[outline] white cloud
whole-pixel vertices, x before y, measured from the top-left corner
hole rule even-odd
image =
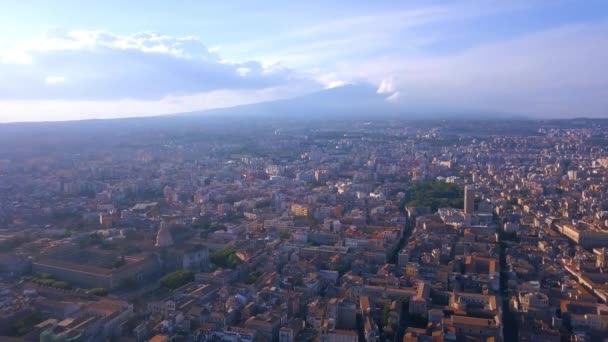
[[[608,116],[608,98],[608,22],[583,25],[573,25],[531,34],[513,39],[478,46],[460,52],[436,56],[393,56],[377,58],[357,63],[344,64],[335,70],[335,76],[351,82],[365,80],[378,85],[378,93],[401,93],[396,98],[399,102],[420,105],[441,105],[447,108],[471,108],[514,112],[522,114],[553,116]]]
[[[330,89],[340,87],[350,83],[341,79],[334,73],[326,73],[318,69],[312,69],[307,75],[308,78],[313,79],[323,85],[325,89]]]
[[[395,91],[395,82],[393,77],[389,77],[391,78],[383,79],[381,82],[377,91],[378,94],[394,93]]]
[[[236,69],[236,73],[241,76],[244,77],[248,75],[251,71],[251,69],[244,67],[240,67]]]
[[[401,93],[399,92],[394,92],[394,93],[387,97],[386,100],[386,101],[391,102],[397,102],[399,101],[401,97]]]
[[[72,101],[58,100],[21,100],[5,101],[0,112],[0,122],[6,122],[15,121],[15,117],[20,121],[41,121],[72,120],[98,118],[149,116],[217,108],[251,103],[265,98],[263,93],[254,92],[214,91],[206,93],[177,97],[170,96],[157,100],[140,100],[130,99],[99,101],[90,101],[76,100]]]
[[[168,54],[177,57],[188,57],[192,58],[203,57],[212,57],[214,54],[204,47],[198,38],[190,36],[180,37],[175,37],[152,32],[141,32],[131,35],[118,35],[102,30],[77,30],[67,31],[60,29],[55,29],[47,31],[42,37],[24,43],[16,48],[25,53],[31,53],[33,54],[42,52],[65,51],[92,50],[102,48],[128,50],[137,50],[143,52]]]
[[[60,100],[56,99],[44,100],[8,100],[0,101],[0,122],[27,121],[56,121],[60,120],[101,119],[125,117],[139,117],[197,111],[236,106],[297,96],[306,94],[311,91],[310,85],[305,83],[297,83],[275,87],[260,89],[237,89],[233,90],[225,89],[186,95],[168,95],[158,99],[130,99],[108,100]]]
[[[176,37],[150,32],[143,32],[130,35],[118,35],[99,30],[93,31],[78,30],[74,31],[53,30],[41,37],[0,53],[0,73],[3,81],[0,85],[0,99],[25,99],[92,100],[125,99],[157,99],[171,95],[185,95],[219,90],[258,89],[277,87],[289,83],[303,81],[292,71],[283,67],[268,67],[257,61],[225,62],[215,52],[210,50],[197,38],[189,36]],[[62,87],[49,87],[45,85],[60,83]]]
[[[59,76],[47,76],[44,80],[45,83],[49,85],[52,85],[61,83],[65,82],[65,77]]]
[[[419,52],[425,47],[466,31],[461,28],[466,20],[475,20],[483,17],[514,12],[539,5],[526,1],[517,0],[507,1],[485,1],[481,4],[477,1],[461,1],[419,6],[414,3],[409,5],[405,4],[389,10],[371,10],[367,13],[343,17],[337,16],[331,19],[304,25],[255,40],[239,41],[232,44],[223,45],[222,49],[227,54],[233,56],[255,56],[256,60],[279,62],[291,68],[314,68],[323,65],[327,67],[326,71],[330,71],[335,65],[346,61],[350,62],[377,56],[404,52],[411,53]]]
[[[337,80],[333,80],[335,81],[330,81],[326,86],[325,88],[328,89],[330,89],[344,86],[349,84],[343,81]]]
[[[31,56],[24,51],[16,48],[4,51],[0,51],[0,64],[31,64],[32,60]]]
[[[132,35],[118,35],[103,31],[72,31],[52,30],[42,37],[0,53],[0,122],[50,120],[62,120],[154,115],[203,110],[258,102],[299,95],[320,89],[320,84],[277,63],[272,64],[249,60],[243,62],[223,60],[217,53],[219,47],[209,49],[195,37],[175,37],[148,32],[137,33]]]

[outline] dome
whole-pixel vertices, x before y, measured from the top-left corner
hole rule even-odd
[[[161,225],[161,227],[158,232],[156,238],[156,246],[161,248],[168,247],[173,245],[173,241],[171,233],[169,229],[166,225]]]

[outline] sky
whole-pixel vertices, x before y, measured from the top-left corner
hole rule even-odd
[[[144,116],[204,110],[295,97],[349,84],[372,84],[386,101],[401,106],[431,104],[446,107],[514,113],[538,117],[608,117],[608,0],[560,0],[358,1],[178,1],[38,1],[4,0],[0,5],[0,122],[64,120]]]

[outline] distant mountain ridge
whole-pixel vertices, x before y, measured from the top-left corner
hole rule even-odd
[[[385,97],[377,93],[373,86],[363,85],[347,85],[323,90],[313,93],[297,97],[230,107],[176,114],[178,115],[235,116],[249,117],[253,116],[276,117],[295,117],[305,114],[309,119],[318,116],[327,118],[327,115],[348,116],[368,115],[370,111],[394,112],[396,107],[385,101]]]
[[[162,124],[186,124],[207,118],[217,121],[223,118],[230,119],[253,119],[257,118],[299,120],[345,120],[402,119],[409,120],[444,119],[451,119],[455,118],[492,120],[497,119],[527,119],[526,116],[494,111],[472,110],[428,103],[389,102],[387,99],[391,94],[379,94],[376,87],[369,84],[354,84],[328,89],[297,97],[215,109],[150,116],[140,116],[120,118],[92,119],[61,121],[4,123],[0,127],[19,126],[23,129],[29,129],[43,124],[48,127],[67,127],[114,126],[120,123],[126,123],[144,126]]]
[[[405,102],[391,103],[387,99],[391,94],[379,94],[376,88],[368,84],[352,84],[323,90],[310,94],[292,98],[231,107],[175,114],[179,116],[190,116],[199,115],[203,116],[250,117],[261,117],[303,119],[364,119],[384,118],[405,119],[435,119],[461,117],[482,119],[505,118],[523,118],[523,116],[503,113],[455,108],[428,103],[409,104]]]

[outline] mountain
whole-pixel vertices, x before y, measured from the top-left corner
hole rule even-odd
[[[328,89],[299,97],[211,110],[146,117],[137,117],[114,119],[94,119],[77,121],[47,122],[13,123],[0,125],[0,143],[13,140],[24,136],[44,138],[48,134],[79,136],[84,140],[96,136],[102,136],[108,132],[119,133],[125,131],[132,132],[156,132],[160,130],[173,129],[178,131],[192,129],[201,125],[224,130],[240,123],[246,122],[248,127],[264,124],[265,119],[283,121],[326,121],[398,119],[412,120],[429,119],[451,119],[449,118],[490,120],[499,119],[521,119],[521,116],[496,112],[463,109],[429,103],[393,103],[386,100],[389,95],[377,93],[376,87],[366,84],[357,84]]]
[[[195,117],[193,116],[224,118],[280,118],[297,120],[376,119],[386,118],[415,120],[420,119],[443,119],[456,118],[479,119],[507,119],[524,118],[517,115],[495,111],[482,111],[478,109],[456,108],[447,105],[425,102],[394,102],[387,101],[389,94],[378,94],[377,88],[367,84],[357,84],[333,88],[294,98],[202,111],[183,113],[172,115]]]
[[[365,84],[360,84],[333,88],[294,98],[196,112],[180,113],[149,117],[137,117],[114,119],[96,119],[76,121],[42,122],[31,122],[0,124],[0,146],[5,146],[8,150],[20,148],[20,142],[26,140],[34,145],[52,148],[58,144],[77,147],[92,143],[108,145],[126,143],[136,136],[147,139],[155,139],[159,136],[170,136],[178,139],[195,134],[219,136],[245,130],[266,129],[277,124],[289,125],[305,122],[315,122],[341,124],[349,120],[362,120],[369,121],[386,119],[415,120],[471,119],[478,120],[522,119],[514,115],[496,112],[456,109],[443,105],[437,105],[426,103],[393,103],[386,100],[388,94],[378,94],[375,87]]]
[[[388,114],[392,115],[397,114],[398,107],[387,102],[384,95],[378,94],[375,88],[370,85],[348,85],[324,90],[299,97],[239,106],[178,114],[191,116],[195,115],[231,117],[255,117],[325,119],[329,117],[336,118],[373,116],[377,113]]]

